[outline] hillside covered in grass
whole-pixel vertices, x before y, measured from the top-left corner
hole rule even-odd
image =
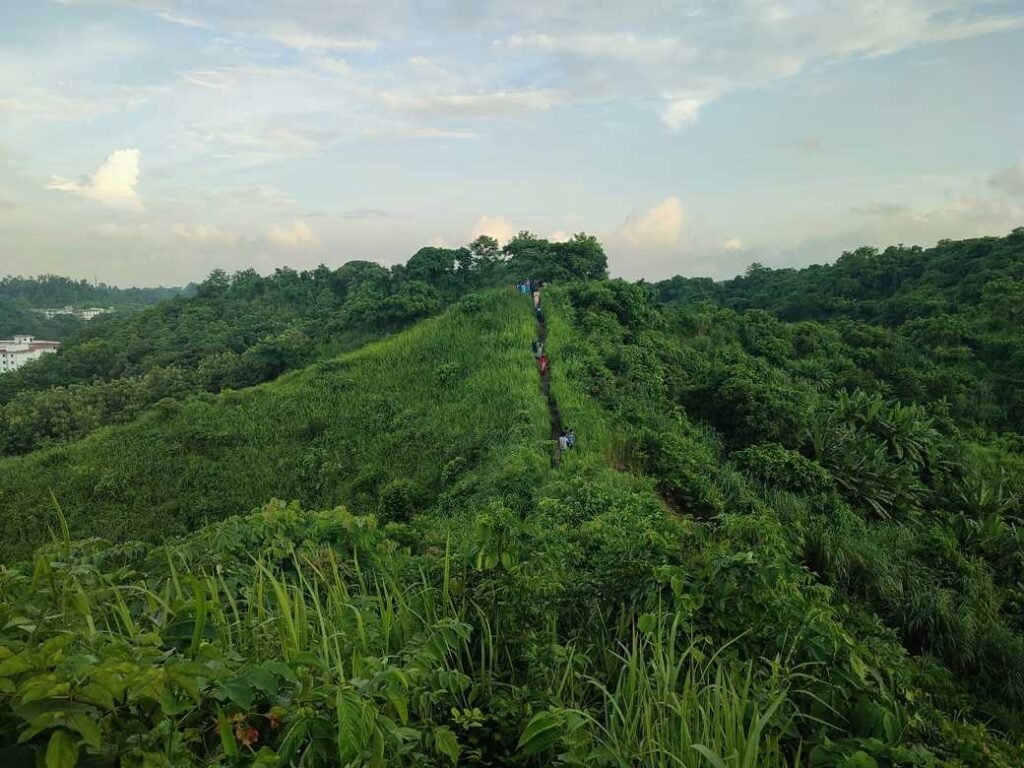
[[[48,537],[45,528],[33,522],[51,518],[56,497],[75,535],[156,540],[260,505],[272,498],[295,499],[310,508],[331,508],[343,502],[354,511],[404,518],[422,507],[432,508],[444,491],[451,494],[476,468],[524,465],[527,470],[546,459],[547,414],[537,397],[529,346],[536,329],[529,308],[509,294],[469,295],[444,315],[393,338],[317,364],[258,387],[161,404],[129,425],[104,429],[72,444],[0,462],[0,506],[7,511],[0,520],[0,557],[25,556]]]
[[[858,305],[879,297],[852,289],[845,310],[790,318],[780,308],[734,306],[734,286],[677,280],[653,286],[606,279],[588,239],[558,250],[523,232],[503,254],[487,250],[473,290],[458,291],[457,252],[430,252],[421,274],[454,294],[430,319],[356,349],[327,355],[259,386],[170,398],[122,423],[0,463],[0,765],[276,766],[836,766],[1015,766],[1024,763],[1024,451],[1012,401],[995,396],[1021,369],[990,365],[980,336],[955,345],[921,343],[911,317],[894,322]],[[970,317],[972,331],[1014,349],[1023,333],[983,283],[1024,281],[1024,244],[1014,235],[902,256],[863,254],[865,270],[911,294],[934,282],[927,261],[970,252],[980,289],[948,301],[929,332]],[[542,277],[542,324],[526,297],[496,283]],[[553,368],[543,387],[529,346],[542,337]],[[557,454],[550,436],[562,426],[576,430],[577,447]],[[814,269],[784,278],[811,285]]]

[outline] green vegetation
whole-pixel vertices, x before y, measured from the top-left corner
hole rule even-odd
[[[387,269],[372,262],[351,262],[333,271],[324,266],[301,272],[282,268],[266,278],[249,269],[229,276],[218,269],[194,289],[195,296],[182,296],[135,314],[100,316],[87,324],[74,320],[77,332],[61,351],[0,378],[0,455],[18,455],[80,438],[102,426],[129,422],[159,401],[252,386],[394,332],[434,314],[469,291],[503,284],[535,273],[538,264],[546,264],[544,274],[566,279],[605,276],[606,258],[597,240],[581,233],[565,243],[551,243],[523,231],[502,250],[493,238],[482,236],[464,248],[422,248],[404,264]],[[27,280],[8,278],[0,287],[35,298],[93,291],[92,287],[58,278]],[[31,332],[31,327],[22,323],[17,332]]]
[[[53,340],[66,340],[87,324],[80,319],[70,316],[59,316],[49,319],[31,311],[40,308],[59,308],[67,306],[113,308],[117,312],[134,310],[188,292],[188,289],[170,288],[134,288],[122,289],[102,284],[95,286],[83,280],[77,281],[54,275],[43,275],[33,278],[8,276],[0,277],[0,338],[8,338],[15,334],[26,334]]]
[[[77,440],[0,461],[0,609],[0,763],[5,765],[196,766],[798,766],[817,768],[1016,766],[1024,763],[1024,552],[1021,539],[1024,441],[1006,386],[1022,374],[1017,358],[997,361],[988,344],[1016,350],[1024,330],[993,298],[1024,283],[1024,237],[857,256],[858,271],[886,289],[857,291],[834,276],[852,263],[797,272],[761,270],[725,285],[677,279],[653,286],[606,280],[597,242],[582,236],[563,247],[522,234],[502,252],[485,240],[464,249],[424,249],[391,275],[412,307],[428,295],[447,305],[437,316],[356,349],[317,352],[312,363],[252,388],[169,396],[122,425],[102,427]],[[558,418],[580,438],[552,467],[551,419],[529,347],[538,330],[526,299],[501,285],[543,267],[555,284],[544,290],[544,316]],[[929,331],[941,338],[943,322],[967,323],[970,356],[919,339],[917,319],[892,317],[886,306],[921,296],[944,303]],[[777,306],[755,306],[819,285],[845,284],[846,306],[791,319]],[[969,252],[975,289],[936,281],[929,259],[954,271]],[[342,305],[380,312],[392,294],[345,292]],[[324,275],[374,275],[373,265],[358,264]],[[395,327],[376,314],[368,329]]]
[[[850,379],[856,366],[868,366],[874,378],[882,381],[885,396],[932,405],[945,400],[959,421],[989,429],[1024,433],[1024,276],[1024,226],[1005,237],[941,242],[932,249],[891,247],[880,253],[867,247],[841,256],[834,265],[775,270],[753,265],[744,277],[716,284],[706,279],[674,278],[650,287],[660,302],[691,307],[701,302],[742,312],[753,309],[768,310],[764,323],[779,319],[796,323],[794,330],[803,329],[815,339],[796,333],[793,343],[804,346],[796,351],[814,361],[807,344],[817,343],[825,355],[831,353],[823,347],[840,343],[847,348],[838,350],[849,363],[850,372],[836,387],[868,386]],[[826,338],[820,325],[802,325],[800,321],[828,321]],[[778,351],[764,348],[751,350],[766,355]]]
[[[0,489],[0,506],[7,510],[0,522],[0,556],[25,555],[46,539],[46,529],[30,523],[52,513],[51,491],[60,500],[75,536],[158,539],[258,506],[271,497],[297,499],[311,508],[331,508],[343,502],[359,512],[379,511],[387,518],[401,518],[459,484],[474,468],[525,461],[527,468],[544,461],[543,446],[523,438],[542,435],[547,416],[536,392],[527,351],[534,331],[529,311],[510,295],[469,296],[442,317],[422,324],[404,334],[296,372],[265,386],[178,401],[163,401],[129,426],[99,431],[76,443],[0,462],[5,482]]]

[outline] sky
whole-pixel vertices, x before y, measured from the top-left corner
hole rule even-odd
[[[358,258],[394,265],[427,244],[459,246],[484,233],[504,241],[521,229],[556,240],[584,230],[603,240],[613,276],[654,280],[674,275],[731,277],[753,262],[775,267],[825,263],[860,245],[931,244],[940,239],[1004,234],[1024,223],[1024,0],[969,2],[949,0],[478,0],[215,0],[9,0],[0,4],[0,274],[61,274],[119,285],[178,285],[200,280],[213,270],[333,267]]]

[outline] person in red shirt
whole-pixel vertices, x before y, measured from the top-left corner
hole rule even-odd
[[[546,354],[542,353],[538,359],[540,374],[542,377],[548,375],[548,358]]]

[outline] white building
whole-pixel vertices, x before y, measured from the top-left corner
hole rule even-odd
[[[113,312],[113,307],[103,308],[94,307],[86,308],[76,308],[70,305],[60,308],[49,308],[33,309],[32,311],[49,319],[59,315],[72,315],[87,321],[99,315]]]
[[[60,346],[60,342],[38,340],[31,336],[25,335],[16,335],[12,340],[0,340],[0,373],[16,370],[27,362],[38,358],[45,354],[55,353]]]

